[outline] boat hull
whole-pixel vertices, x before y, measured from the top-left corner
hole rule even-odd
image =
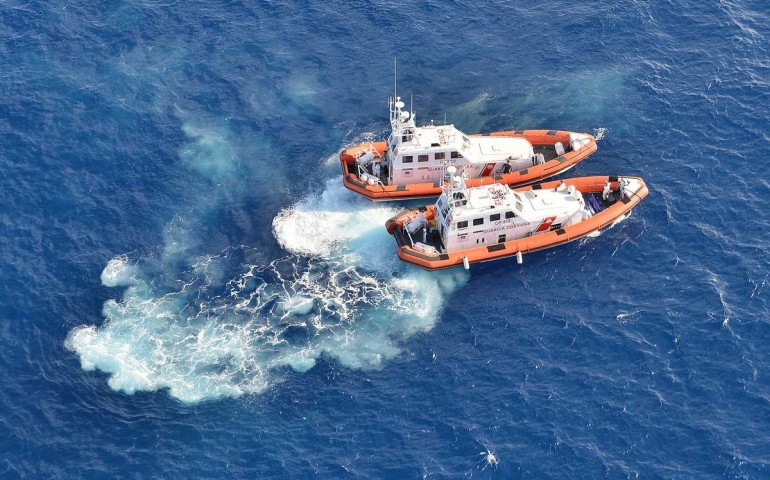
[[[538,189],[557,188],[563,181],[567,186],[574,185],[581,193],[601,193],[606,182],[610,182],[613,192],[619,188],[619,179],[625,178],[637,180],[640,184],[637,190],[586,220],[557,230],[492,245],[486,245],[443,254],[427,254],[416,250],[403,240],[402,228],[405,220],[423,212],[428,220],[434,217],[434,205],[423,207],[417,210],[406,211],[392,218],[386,222],[387,231],[394,236],[399,246],[397,252],[398,257],[402,260],[428,270],[436,270],[461,266],[466,258],[469,264],[495,260],[554,247],[582,238],[611,226],[614,222],[628,214],[648,193],[648,188],[640,177],[593,176],[565,179],[517,188],[517,192]]]
[[[440,196],[443,186],[438,182],[417,183],[404,185],[371,185],[361,180],[356,173],[355,160],[361,152],[374,150],[378,155],[384,155],[387,149],[387,145],[385,141],[360,144],[341,151],[340,156],[345,187],[373,201],[405,200]],[[498,174],[470,179],[466,180],[466,186],[473,187],[497,183],[505,184],[515,187],[531,184],[565,172],[598,150],[595,138],[589,135],[588,141],[579,149],[567,152],[542,164],[514,171],[507,174]],[[552,146],[559,141],[565,145],[569,144],[570,134],[575,132],[551,130],[520,130],[491,132],[488,136],[525,138],[536,148],[540,146]]]

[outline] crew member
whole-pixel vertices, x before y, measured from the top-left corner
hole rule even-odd
[[[509,157],[503,167],[502,172],[503,174],[507,174],[511,172],[512,168],[511,162],[512,158],[510,157]]]
[[[611,193],[611,186],[610,182],[606,182],[602,193],[602,199],[606,201],[609,197]]]

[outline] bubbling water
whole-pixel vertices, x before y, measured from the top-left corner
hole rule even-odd
[[[121,299],[108,300],[103,307],[104,323],[98,327],[92,325],[76,327],[68,336],[65,346],[79,355],[84,370],[99,370],[108,374],[110,388],[127,393],[168,389],[171,396],[188,403],[262,392],[281,381],[286,367],[302,373],[312,368],[321,356],[326,356],[344,366],[357,369],[382,368],[388,360],[398,355],[403,341],[415,333],[430,330],[437,321],[444,299],[468,279],[464,270],[430,273],[398,262],[392,240],[383,228],[385,220],[396,213],[396,208],[370,204],[346,191],[337,180],[330,180],[321,195],[307,196],[278,214],[273,221],[273,234],[288,254],[265,264],[249,264],[250,250],[242,247],[188,259],[190,267],[180,272],[163,272],[151,259],[130,260],[126,255],[112,259],[101,274],[104,286],[126,288]]]

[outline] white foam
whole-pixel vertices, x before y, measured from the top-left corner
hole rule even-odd
[[[277,240],[291,255],[264,265],[250,265],[228,273],[224,266],[231,251],[185,259],[183,271],[155,271],[120,255],[109,262],[102,275],[104,285],[127,287],[121,299],[106,301],[103,311],[105,322],[101,327],[81,326],[70,332],[65,345],[79,355],[83,369],[107,372],[109,387],[128,393],[164,389],[184,403],[261,392],[282,380],[282,373],[287,366],[301,373],[310,369],[324,355],[349,368],[380,368],[400,353],[402,341],[415,333],[430,330],[435,324],[446,296],[467,281],[467,272],[459,269],[433,274],[399,262],[395,254],[395,243],[385,230],[384,222],[399,210],[395,207],[367,202],[344,189],[338,179],[328,181],[321,195],[307,196],[277,215],[272,225]],[[168,235],[166,249],[181,257],[190,256],[183,244],[199,241],[191,229],[171,226],[170,232],[183,231]]]
[[[340,161],[340,153],[342,152],[336,152],[328,157],[324,160],[323,165],[327,167],[335,167],[339,165]]]
[[[103,270],[100,277],[102,284],[108,287],[127,286],[132,282],[136,274],[136,269],[130,263],[127,255],[121,255],[110,260]]]
[[[612,228],[618,225],[624,221],[630,214],[630,212],[624,214],[619,216],[618,218],[613,221],[609,228]]]
[[[594,136],[596,141],[598,142],[604,139],[605,136],[608,129],[604,127],[600,127],[596,129],[596,132]]]
[[[160,296],[145,280],[135,279],[133,284],[127,289],[121,301],[107,300],[102,311],[107,322],[99,328],[92,326],[81,326],[71,331],[64,346],[80,355],[82,368],[89,370],[98,369],[110,375],[108,383],[111,388],[130,394],[140,391],[151,391],[168,387],[171,395],[185,402],[195,402],[224,395],[239,395],[246,392],[259,393],[268,387],[267,376],[251,356],[252,345],[251,330],[247,325],[234,324],[225,316],[216,316],[216,309],[203,308],[204,317],[188,313],[191,290],[185,287]]]
[[[307,197],[279,214],[273,222],[274,235],[283,247],[295,254],[321,257],[332,273],[332,279],[337,274],[345,273],[354,288],[368,291],[371,296],[346,301],[346,305],[371,302],[371,307],[352,312],[346,311],[357,323],[318,341],[318,347],[344,365],[355,368],[379,367],[386,360],[398,354],[399,350],[394,338],[405,338],[417,332],[429,330],[434,325],[445,297],[467,280],[467,273],[457,269],[445,272],[431,273],[401,263],[395,254],[395,244],[384,228],[385,221],[399,211],[398,207],[370,203],[347,191],[338,179],[327,181],[325,190],[319,197]],[[329,294],[338,299],[333,288],[322,287],[317,293],[322,297]]]
[[[486,447],[485,451],[480,452],[479,455],[483,456],[482,461],[483,465],[481,469],[483,471],[488,467],[492,467],[495,471],[499,463],[499,460],[495,454]]]
[[[320,196],[306,197],[293,206],[282,211],[273,221],[273,229],[275,237],[284,248],[297,255],[328,256],[336,257],[347,254],[357,255],[356,261],[366,260],[373,253],[380,255],[383,245],[372,245],[390,239],[383,228],[386,221],[397,212],[396,208],[372,203],[358,197],[346,190],[338,179],[333,179],[326,182],[326,188]]]

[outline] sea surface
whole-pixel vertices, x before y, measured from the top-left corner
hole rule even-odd
[[[598,1],[239,1],[109,0],[96,2],[0,0],[0,479],[207,478],[260,479],[770,478],[770,214],[770,9],[766,0]],[[419,123],[446,120],[467,133],[533,128],[585,131],[602,136],[597,153],[570,171],[570,175],[643,175],[651,192],[630,217],[598,236],[523,257],[435,273],[400,263],[383,225],[403,204],[371,204],[341,187],[338,153],[344,146],[388,135],[386,98],[393,92],[393,57],[398,59],[398,94],[413,100]]]

